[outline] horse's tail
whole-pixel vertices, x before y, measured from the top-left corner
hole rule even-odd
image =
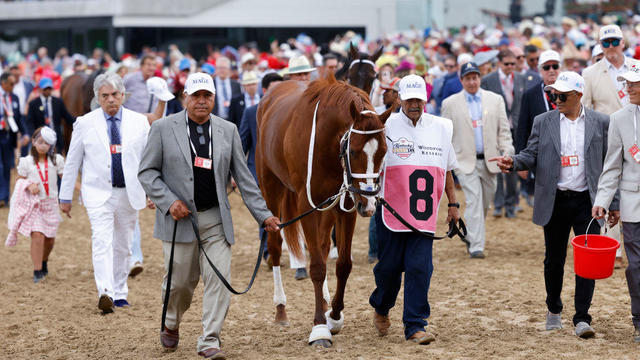
[[[290,253],[294,255],[297,258],[302,258],[303,250],[298,239],[302,234],[302,229],[299,222],[298,222],[290,226],[285,227],[284,230],[285,239]],[[296,212],[297,208],[296,199],[297,194],[290,191],[286,191],[283,199],[281,215],[283,219],[291,219],[298,215]]]

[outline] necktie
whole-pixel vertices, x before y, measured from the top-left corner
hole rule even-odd
[[[222,84],[223,96],[225,102],[229,101],[229,96],[228,91],[226,85],[226,81],[221,81]]]
[[[111,146],[112,168],[112,185],[118,187],[125,187],[125,181],[122,166],[121,151],[115,151],[114,146]],[[120,147],[121,143],[120,134],[117,125],[115,117],[109,117],[110,127],[111,141],[111,145],[117,145]]]
[[[53,127],[53,124],[51,122],[51,117],[50,115],[48,103],[49,103],[49,98],[45,98],[44,103],[44,111],[45,121],[45,125],[52,127]]]

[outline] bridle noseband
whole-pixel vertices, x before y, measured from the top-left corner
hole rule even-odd
[[[379,173],[366,174],[368,173],[353,173],[351,169],[350,154],[350,141],[351,133],[366,135],[376,134],[385,130],[383,128],[372,130],[362,130],[354,129],[352,124],[342,137],[340,143],[340,153],[339,157],[343,168],[343,172],[344,180],[343,184],[351,194],[355,193],[364,196],[376,196],[380,191],[380,186],[378,185],[371,189],[362,189],[353,186],[353,179],[370,179],[377,180],[379,177],[382,170],[381,166]],[[360,113],[372,112],[371,110],[366,110]]]

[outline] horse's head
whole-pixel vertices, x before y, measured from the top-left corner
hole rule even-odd
[[[354,200],[357,212],[361,215],[367,217],[372,216],[376,205],[375,197],[379,191],[379,178],[387,148],[384,133],[384,124],[392,112],[393,107],[379,115],[371,110],[359,111],[353,102],[350,107],[351,117],[356,120],[341,140],[341,158],[344,169],[345,183]]]
[[[350,54],[341,72],[335,76],[339,79],[342,74],[350,84],[361,89],[368,94],[371,92],[372,85],[376,75],[375,63],[383,51],[383,47],[381,47],[371,56],[359,53],[352,43],[350,46]]]

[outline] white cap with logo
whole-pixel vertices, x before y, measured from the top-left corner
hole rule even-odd
[[[185,85],[184,92],[191,95],[200,90],[205,90],[210,92],[214,95],[216,93],[215,88],[212,77],[208,74],[200,72],[196,72],[189,75],[186,81]]]
[[[150,77],[146,82],[146,86],[149,93],[157,97],[163,101],[168,101],[174,98],[174,96],[168,89],[167,82],[163,78],[159,77]]]
[[[577,73],[572,71],[560,73],[557,79],[554,84],[545,86],[544,90],[547,91],[554,89],[559,92],[565,92],[576,91],[580,93],[584,93],[584,85],[585,83],[583,77]]]
[[[425,82],[423,78],[417,75],[407,75],[400,80],[399,87],[399,95],[401,100],[405,100],[417,98],[423,101],[427,101],[427,93],[426,86]]]
[[[540,67],[547,62],[551,61],[555,61],[560,62],[560,56],[557,51],[551,50],[546,50],[541,53],[539,57],[539,65]]]
[[[599,41],[600,41],[611,38],[622,39],[623,37],[622,31],[618,25],[607,25],[600,28],[599,35]]]
[[[617,80],[620,81],[639,82],[640,80],[640,68],[639,68],[635,65],[633,65],[628,71],[617,77]]]

